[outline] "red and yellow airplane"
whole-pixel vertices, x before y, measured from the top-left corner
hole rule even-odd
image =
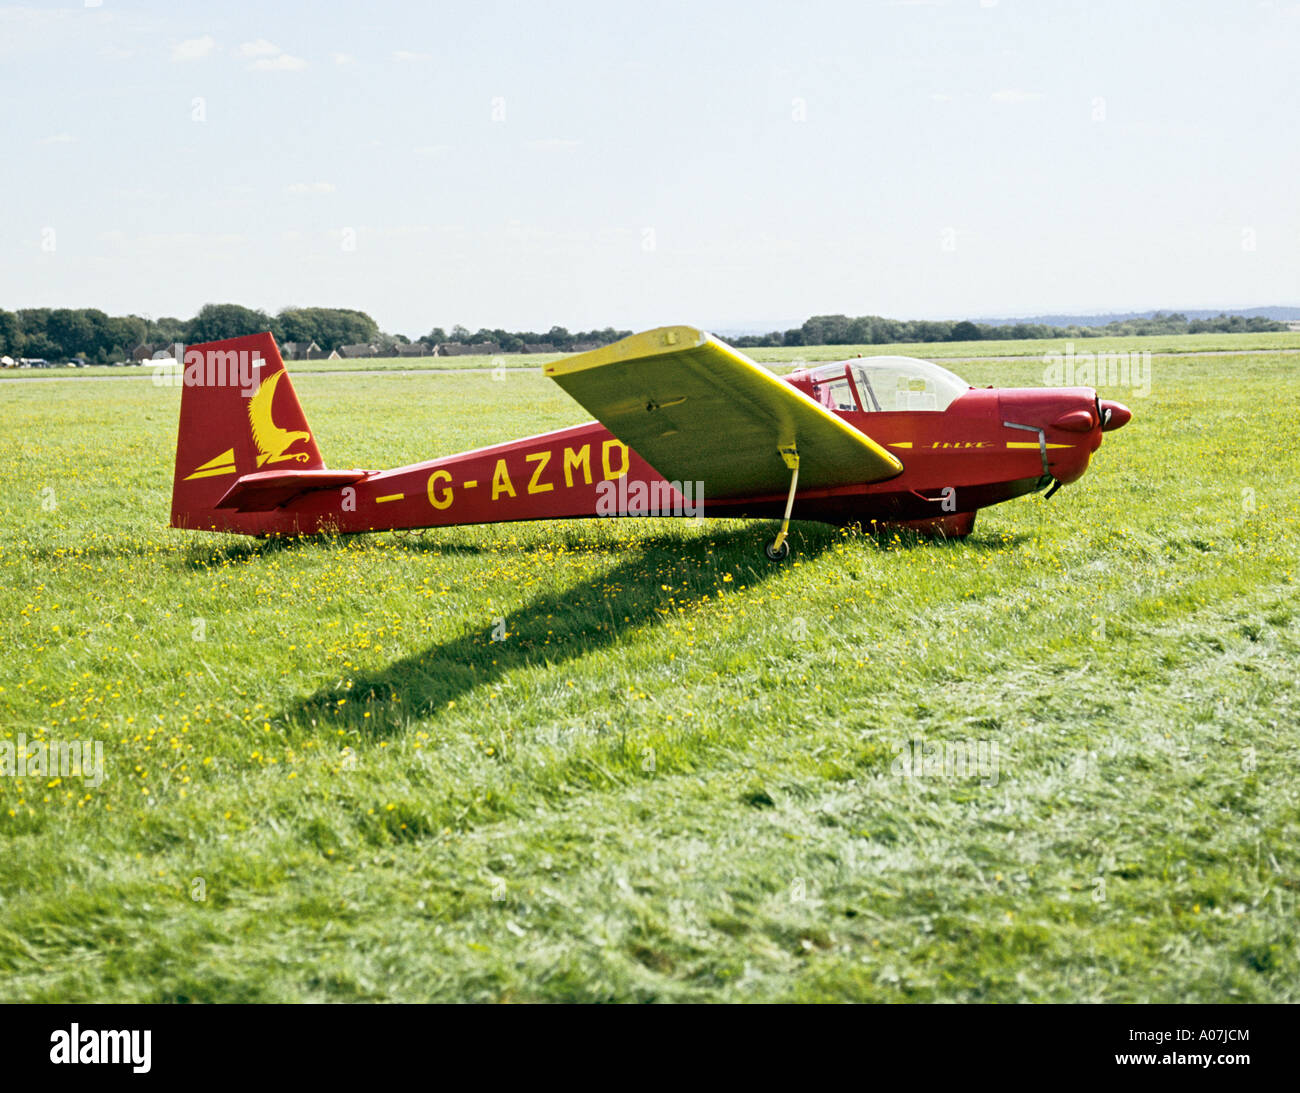
[[[327,469],[270,333],[193,346],[186,350],[171,520],[172,527],[265,536],[365,532],[525,520],[630,515],[780,518],[780,529],[766,551],[773,560],[787,555],[790,516],[838,524],[899,525],[956,538],[971,533],[977,509],[1080,478],[1106,432],[1126,424],[1132,413],[1088,388],[975,389],[934,363],[904,357],[870,357],[820,365],[779,378],[714,337],[689,326],[659,328],[545,365],[544,370],[598,421],[391,470]]]

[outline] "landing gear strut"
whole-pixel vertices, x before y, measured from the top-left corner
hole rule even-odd
[[[786,465],[792,472],[785,513],[779,530],[774,540],[765,546],[765,552],[770,561],[781,561],[789,555],[790,547],[787,539],[790,520],[798,481],[799,459],[796,447],[792,447],[778,449]]]

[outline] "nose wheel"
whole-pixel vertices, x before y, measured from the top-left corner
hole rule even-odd
[[[791,553],[787,536],[798,481],[799,459],[796,447],[792,447],[778,449],[786,465],[792,473],[785,513],[779,530],[774,540],[765,546],[765,553],[769,560],[776,562],[784,559]]]
[[[765,545],[764,549],[768,559],[774,562],[782,561],[790,554],[790,546],[788,540],[783,539],[779,539]]]

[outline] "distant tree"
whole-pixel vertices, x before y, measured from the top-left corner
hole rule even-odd
[[[904,340],[903,329],[905,324],[897,320],[886,319],[881,317],[873,317],[871,328],[871,343],[876,344],[887,344]]]
[[[50,308],[31,308],[27,309],[20,309],[17,314],[24,333],[29,343],[39,337],[44,344],[45,335],[50,312]],[[28,356],[39,356],[40,354],[29,352]]]
[[[452,329],[449,336],[449,341],[457,343],[467,343],[471,340],[472,336],[469,330],[460,324],[455,324]]]
[[[850,319],[844,315],[822,315],[809,318],[802,326],[802,345],[832,345],[849,344]]]
[[[56,355],[57,359],[67,359],[74,356],[93,355],[95,350],[95,327],[84,312],[70,309],[55,309],[50,312],[46,325],[46,336],[53,345],[58,347]]]
[[[235,304],[206,304],[189,323],[187,342],[193,344],[239,337],[264,332],[270,329],[271,321],[265,312],[248,308]]]
[[[25,346],[25,339],[21,320],[18,314],[0,309],[0,355],[7,355],[13,357],[22,356]]]
[[[981,336],[980,329],[972,321],[961,321],[954,324],[950,333],[950,341],[970,341],[979,340]]]
[[[309,342],[316,339],[317,327],[308,309],[283,309],[277,316],[279,328],[279,340],[285,342]]]
[[[913,336],[916,341],[929,343],[950,340],[952,324],[945,321],[917,320],[914,324],[914,331]]]
[[[142,341],[157,345],[172,345],[186,342],[188,338],[190,321],[172,317],[162,317],[156,320],[149,320],[147,324],[147,332]]]
[[[381,356],[388,355],[396,355],[396,347],[410,344],[409,340],[405,335],[388,333],[380,331],[371,337],[364,339],[367,343],[375,345],[379,350]],[[342,344],[357,344],[346,342]]]
[[[737,347],[742,348],[779,346],[783,344],[783,335],[779,332],[770,332],[762,335],[744,335],[728,340]]]
[[[62,358],[62,347],[51,339],[42,331],[25,333],[24,355],[30,358],[36,358],[50,360],[57,360]]]
[[[440,327],[434,327],[430,332],[422,336],[419,340],[432,347],[445,342],[449,340],[444,329]]]
[[[128,358],[135,347],[147,340],[149,325],[148,321],[138,316],[130,315],[119,317],[111,317],[108,321],[108,347],[107,358],[111,360],[124,360]]]
[[[379,342],[380,331],[374,319],[364,312],[351,309],[327,308],[285,308],[276,317],[279,328],[276,332],[278,340],[309,343],[314,340],[324,351],[331,351],[342,345]]]
[[[1222,313],[1216,317],[1189,321],[1188,333],[1231,332],[1268,332],[1287,331],[1287,323],[1272,320],[1258,316],[1247,317],[1238,315],[1229,316]]]

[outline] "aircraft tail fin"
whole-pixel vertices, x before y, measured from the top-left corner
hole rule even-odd
[[[322,470],[325,466],[272,335],[265,333],[187,347],[182,364],[182,394],[172,500],[171,527],[253,533],[255,518],[216,505],[238,477],[262,470]]]

